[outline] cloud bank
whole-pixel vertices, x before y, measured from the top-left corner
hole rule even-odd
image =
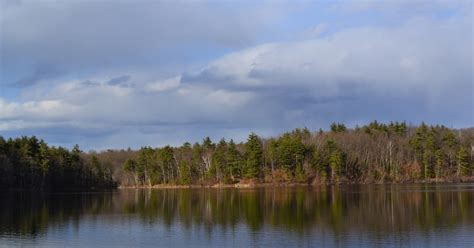
[[[31,75],[15,81],[22,90],[20,96],[10,99],[6,97],[0,98],[0,133],[7,136],[24,134],[41,136],[63,145],[78,143],[87,148],[99,149],[146,145],[178,144],[187,140],[198,141],[204,136],[233,138],[244,140],[249,131],[255,131],[265,136],[274,135],[291,128],[306,126],[311,129],[326,128],[331,121],[340,121],[352,125],[364,123],[374,119],[385,121],[400,120],[416,123],[424,121],[458,127],[473,126],[473,55],[472,12],[463,8],[461,14],[440,18],[427,16],[411,17],[397,25],[364,25],[337,30],[324,34],[331,24],[312,26],[302,34],[317,32],[317,35],[301,35],[296,39],[271,41],[248,46],[246,40],[253,40],[256,32],[278,15],[265,13],[264,20],[259,19],[260,26],[231,15],[225,24],[213,24],[211,35],[203,35],[199,29],[188,30],[186,35],[198,43],[216,42],[215,47],[235,47],[200,66],[184,66],[175,68],[159,77],[148,77],[159,64],[150,67],[140,62],[140,68],[133,70],[134,60],[146,61],[162,54],[161,49],[174,46],[167,44],[182,39],[182,32],[171,30],[164,26],[179,20],[178,26],[184,25],[191,20],[204,18],[203,27],[213,21],[205,15],[216,12],[200,5],[197,12],[190,10],[179,14],[165,8],[158,20],[149,20],[157,25],[156,47],[147,45],[147,51],[141,50],[140,35],[133,31],[140,22],[130,21],[129,27],[118,27],[99,10],[91,16],[106,21],[90,34],[83,25],[72,39],[73,44],[55,49],[59,58],[47,54],[47,49],[38,52],[37,57],[55,65],[62,59],[76,58],[76,53],[92,51],[86,47],[106,42],[107,28],[123,29],[132,32],[116,38],[124,42],[113,44],[109,51],[98,51],[88,59],[66,63],[64,71],[84,65],[83,75],[60,77],[48,77],[32,67]],[[16,54],[28,55],[32,51],[21,51],[32,35],[51,36],[51,30],[25,30],[18,27],[21,23],[2,31],[3,52],[9,58]],[[124,60],[102,72],[91,69],[108,60],[114,60],[118,50],[123,51]],[[43,6],[30,7],[20,14],[43,15],[52,9],[30,12]],[[127,10],[119,15],[113,15],[111,19],[138,17]],[[45,48],[64,41],[68,37],[62,37],[56,42],[37,45]],[[83,6],[67,5],[67,10],[74,13]],[[178,5],[170,4],[169,8],[191,8],[188,4]],[[250,15],[258,15],[260,8],[251,8]],[[83,37],[92,37],[95,41],[90,43]],[[21,45],[9,44],[17,39]],[[121,71],[122,65],[126,65],[127,70]],[[93,18],[84,22],[92,24]],[[11,64],[20,63],[15,58]],[[36,83],[47,78],[46,83]],[[121,39],[129,35],[134,38]],[[59,57],[63,51],[67,56]]]

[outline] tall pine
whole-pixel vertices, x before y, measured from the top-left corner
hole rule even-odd
[[[260,171],[260,167],[262,163],[262,156],[263,152],[262,150],[262,146],[258,137],[255,133],[251,133],[248,138],[248,140],[246,144],[246,164],[245,164],[243,176],[246,178],[257,178],[259,175]]]

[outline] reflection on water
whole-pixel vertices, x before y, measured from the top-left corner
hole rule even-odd
[[[230,246],[359,246],[451,246],[474,247],[474,184],[454,185],[413,185],[405,186],[383,185],[316,188],[217,189],[167,189],[145,190],[121,190],[105,193],[58,194],[4,193],[0,195],[0,245],[66,246],[122,246],[135,245],[148,246],[163,245]]]

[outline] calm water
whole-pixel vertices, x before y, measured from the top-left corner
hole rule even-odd
[[[64,194],[0,193],[0,247],[30,246],[49,247],[223,247],[474,247],[474,184],[456,184],[458,185],[352,186],[319,188],[265,189],[186,189],[120,190],[104,193],[70,193]]]

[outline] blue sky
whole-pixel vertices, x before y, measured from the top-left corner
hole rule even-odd
[[[38,135],[50,143],[69,147],[77,143],[85,149],[127,148],[148,145],[180,144],[186,141],[199,141],[205,136],[242,140],[252,131],[265,136],[272,136],[296,127],[325,128],[333,121],[345,122],[350,126],[366,123],[374,119],[382,121],[403,120],[415,124],[423,121],[455,127],[473,126],[473,5],[471,1],[377,1],[373,0],[341,1],[113,1],[104,0],[76,1],[40,1],[0,0],[0,136]]]

